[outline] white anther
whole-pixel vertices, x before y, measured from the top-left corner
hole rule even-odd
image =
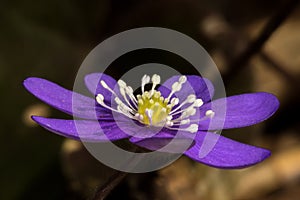
[[[125,88],[127,86],[125,82],[124,81],[120,79],[119,81],[118,79],[118,84],[121,88]]]
[[[172,106],[174,106],[178,104],[179,103],[179,99],[177,98],[172,98],[171,103]]]
[[[154,93],[154,90],[157,84],[158,85],[160,82],[160,76],[156,74],[155,73],[152,77],[152,80],[151,78],[153,85],[152,83],[151,93],[150,91],[150,95],[151,97]]]
[[[136,97],[134,96],[132,87],[128,86],[126,88],[126,92],[132,101],[136,106],[138,105],[136,105],[137,101]]]
[[[169,95],[165,100],[167,100],[167,102],[168,102],[170,98],[175,92],[180,91],[181,87],[181,84],[178,82],[174,82],[172,85],[172,90]]]
[[[212,118],[215,114],[216,113],[211,110],[207,110],[205,113],[206,117],[208,117]]]
[[[128,86],[125,88],[127,93],[129,94],[133,94],[133,90],[132,87]]]
[[[159,75],[155,74],[153,75],[151,81],[152,79],[152,83],[156,85],[160,83],[161,80]]]
[[[108,88],[108,86],[105,81],[101,80],[100,82],[102,86],[106,89]]]
[[[181,88],[181,84],[178,82],[174,82],[172,86],[172,91],[173,93],[179,91]]]
[[[188,116],[192,116],[195,115],[196,111],[196,109],[194,108],[192,108],[187,111]]]
[[[187,128],[185,130],[190,132],[193,133],[197,132],[198,130],[198,125],[196,124],[192,124]]]
[[[115,101],[118,105],[124,103],[117,97],[115,97],[114,101],[115,99]]]
[[[169,121],[167,121],[166,124],[166,126],[170,126],[169,127],[173,126],[173,122]]]
[[[180,77],[178,82],[174,82],[172,85],[172,90],[169,95],[166,99],[167,99],[169,100],[172,95],[176,92],[180,91],[182,87],[182,84],[186,81],[186,77],[184,76],[182,76]]]
[[[136,110],[132,108],[131,105],[128,106],[117,97],[114,99],[115,101],[118,105],[119,106],[120,106],[122,111],[124,111],[124,110],[129,113],[130,111],[130,113],[134,113],[135,111],[133,110]]]
[[[204,103],[202,99],[196,99],[193,105],[195,107],[201,107],[203,104]]]
[[[142,78],[141,89],[142,89],[142,93],[144,93],[144,86],[150,82],[150,76],[146,75],[145,74]]]
[[[143,119],[143,115],[142,115],[138,113],[136,113],[135,116],[135,118],[139,120],[140,121],[144,120]]]
[[[190,107],[184,111],[180,117],[182,119],[187,117],[192,116],[196,113],[196,109],[195,109],[191,107]]]
[[[123,107],[121,104],[117,106],[117,110],[126,116],[132,119],[134,118],[130,112],[130,111],[125,108],[127,107]]]
[[[103,104],[104,100],[104,96],[102,94],[98,94],[96,97],[96,101],[101,105]]]
[[[120,88],[120,92],[123,97],[125,97],[126,93],[125,95],[125,89],[121,87]]]
[[[175,124],[174,123],[165,124],[167,125],[167,129],[168,128],[171,130],[183,131],[187,131],[193,133],[197,132],[198,130],[198,125],[196,124],[191,124],[189,127],[185,128],[175,128],[171,127]]]
[[[150,82],[150,76],[149,76],[145,74],[142,79],[142,82],[146,84]]]
[[[105,81],[101,80],[100,83],[103,87],[109,91],[114,95],[117,96],[115,92],[107,85]]]
[[[188,124],[190,123],[190,119],[184,119],[186,120],[181,120],[180,123],[181,125]]]
[[[189,95],[186,99],[186,102],[191,103],[192,103],[196,100],[196,96],[193,94]]]
[[[136,111],[137,105],[137,101],[135,97],[132,92],[132,88],[130,86],[126,86],[126,83],[124,81],[120,80],[118,82],[120,88],[119,88],[121,96],[122,96],[127,104],[131,109]],[[131,102],[130,103],[127,97],[128,96],[130,98]]]
[[[181,76],[179,79],[179,83],[181,84],[185,83],[187,79],[186,76]]]
[[[171,119],[174,118],[170,115],[166,117],[167,121],[173,120]]]
[[[132,118],[132,116],[127,114],[128,113],[122,112],[117,106],[117,110],[111,107],[106,105],[104,102],[104,96],[102,94],[98,94],[96,97],[96,101],[102,106],[112,111],[117,112],[129,117],[130,118]]]

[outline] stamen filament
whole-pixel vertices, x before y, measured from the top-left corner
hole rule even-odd
[[[118,95],[107,85],[105,81],[101,80],[100,82],[102,86],[116,96]]]
[[[125,92],[125,88],[123,86],[125,85],[123,85],[121,81],[120,83],[119,82],[120,81],[122,80],[120,80],[118,81],[119,85],[120,89],[120,92],[126,102],[129,107],[135,111],[137,111],[137,109],[133,107],[131,103],[129,101]],[[126,84],[125,81],[124,83]],[[126,85],[124,86],[126,87]]]
[[[180,128],[166,127],[171,130],[186,131],[193,133],[194,133],[198,131],[198,125],[196,124],[191,124],[189,127],[185,128]]]
[[[150,76],[146,75],[144,75],[142,79],[141,88],[142,89],[142,93],[144,93],[144,86],[150,82]]]

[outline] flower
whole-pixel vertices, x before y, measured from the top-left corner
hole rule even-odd
[[[31,77],[26,79],[23,84],[27,90],[41,100],[57,109],[74,116],[76,119],[62,119],[46,118],[39,116],[31,116],[34,121],[50,131],[68,138],[93,142],[113,141],[127,138],[132,143],[150,150],[156,150],[167,144],[180,131],[180,136],[174,141],[192,141],[183,153],[195,161],[218,168],[241,168],[253,165],[262,161],[270,156],[270,151],[265,149],[237,142],[214,133],[214,130],[244,127],[258,123],[268,118],[275,113],[279,106],[277,98],[272,94],[261,92],[243,94],[215,100],[211,100],[214,90],[212,83],[208,80],[197,75],[173,76],[161,84],[160,76],[155,74],[151,77],[145,74],[142,78],[140,94],[136,95],[132,88],[121,80],[116,81],[108,75],[101,73],[93,73],[85,76],[85,83],[87,87],[93,94],[95,98],[91,98],[63,88],[57,84],[41,78]],[[215,143],[210,152],[204,156],[198,156],[205,139],[216,139]],[[226,112],[224,116],[219,111],[226,107]],[[153,130],[159,130],[153,134]]]

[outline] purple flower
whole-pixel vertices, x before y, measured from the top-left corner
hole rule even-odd
[[[127,138],[132,143],[150,150],[156,150],[162,147],[172,140],[176,144],[177,141],[179,145],[184,141],[191,142],[184,154],[194,160],[207,165],[219,168],[241,168],[256,164],[271,155],[269,150],[237,142],[214,133],[215,130],[244,127],[258,123],[268,118],[278,109],[279,103],[274,95],[263,92],[243,94],[210,101],[214,91],[213,84],[209,80],[193,75],[172,77],[162,84],[159,75],[147,76],[142,76],[141,93],[136,95],[131,87],[121,80],[116,81],[110,76],[100,73],[94,73],[86,76],[85,81],[87,87],[96,98],[91,98],[63,88],[56,84],[44,79],[32,77],[25,80],[24,85],[27,90],[41,100],[61,111],[74,116],[77,119],[57,119],[32,116],[33,120],[43,127],[57,134],[73,139],[94,142],[114,141]],[[215,144],[206,156],[199,156],[202,147],[208,140],[215,140]],[[226,108],[226,115],[218,111]],[[180,134],[173,139],[176,133]],[[148,91],[144,88],[150,86]],[[158,131],[153,134],[153,129]]]

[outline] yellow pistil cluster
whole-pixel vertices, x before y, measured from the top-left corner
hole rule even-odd
[[[138,105],[138,112],[137,110],[138,116],[140,121],[147,125],[159,126],[163,126],[164,125],[169,114],[172,108],[172,104],[168,104],[169,100],[162,97],[160,92],[155,90],[152,92],[151,90],[152,94],[146,90],[142,95],[137,95]]]

